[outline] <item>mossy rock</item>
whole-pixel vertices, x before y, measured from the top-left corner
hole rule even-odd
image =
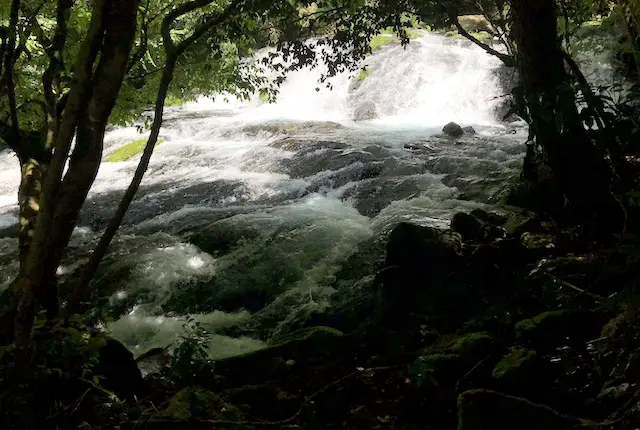
[[[147,143],[147,138],[143,138],[128,143],[116,149],[106,156],[105,161],[108,162],[119,162],[126,161],[143,152],[144,149]],[[156,143],[156,147],[163,143],[164,139],[159,139]]]
[[[496,342],[495,338],[488,332],[475,332],[452,337],[445,337],[427,349],[433,353],[455,354],[459,356],[466,362],[472,361],[475,359],[480,360],[494,349]]]
[[[495,346],[495,340],[488,332],[477,332],[463,335],[454,338],[445,337],[423,351],[409,369],[415,383],[419,387],[440,386],[447,383],[454,384],[461,376],[462,371],[474,365],[485,358]]]
[[[537,361],[537,354],[535,350],[515,347],[497,364],[491,375],[498,381],[510,384],[518,384],[523,383],[531,377],[531,373]]]
[[[423,389],[429,388],[449,383],[454,383],[458,376],[461,358],[458,354],[432,354],[418,357],[409,367],[409,373],[414,383],[418,388]]]
[[[533,403],[526,399],[507,395],[494,391],[478,389],[467,391],[460,395],[458,399],[458,430],[552,430],[565,430],[579,426],[589,424],[586,420],[564,415],[547,406]]]
[[[557,310],[542,313],[532,318],[518,322],[515,326],[516,338],[519,343],[534,345],[537,348],[552,348],[559,345],[584,340],[588,340],[598,335],[606,317],[602,312],[585,310]]]
[[[227,403],[219,396],[209,391],[199,387],[189,387],[180,391],[171,398],[166,409],[160,413],[160,417],[176,420],[204,419],[215,420],[244,421],[244,416],[240,409]]]
[[[601,337],[606,337],[613,341],[618,338],[626,332],[634,330],[638,320],[638,311],[632,308],[629,308],[624,311],[606,323],[601,330]]]
[[[323,356],[329,356],[341,350],[350,341],[340,331],[327,327],[313,327],[302,329],[277,339],[272,340],[267,348],[237,356],[226,358],[215,363],[215,374],[233,386],[256,384],[268,380],[286,376],[290,370],[290,366],[286,364],[292,360],[299,363],[305,363]]]

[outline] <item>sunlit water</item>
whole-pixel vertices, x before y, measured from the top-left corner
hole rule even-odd
[[[366,61],[372,74],[358,84],[349,73],[332,79],[333,91],[316,86],[322,69],[297,71],[284,84],[277,104],[215,100],[204,100],[169,112],[160,136],[164,141],[156,150],[139,193],[96,279],[95,287],[108,292],[107,311],[115,320],[105,326],[137,354],[156,346],[169,345],[181,332],[185,315],[192,315],[214,333],[236,327],[257,327],[256,334],[229,337],[218,334],[212,340],[212,357],[222,357],[263,347],[266,333],[285,330],[300,318],[329,308],[336,274],[362,243],[385,232],[402,219],[445,228],[454,212],[497,202],[519,170],[527,132],[521,124],[501,124],[493,114],[504,92],[498,78],[499,62],[473,46],[434,35],[427,35],[404,48],[396,45],[385,47]],[[58,272],[62,277],[72,276],[110,217],[138,162],[137,157],[125,162],[103,164],[85,207],[68,256]],[[4,153],[0,157],[0,228],[15,222],[18,172],[15,157]],[[437,134],[449,120],[476,127],[478,134],[459,141],[432,139],[429,151],[411,151],[404,147]],[[0,261],[4,283],[16,273],[15,239],[0,239]],[[106,138],[106,154],[139,136],[134,127],[112,130]],[[365,103],[374,104],[378,119],[354,123],[354,112]]]

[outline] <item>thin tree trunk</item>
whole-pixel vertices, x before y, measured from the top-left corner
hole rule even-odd
[[[127,189],[99,242],[93,252],[87,265],[84,269],[71,298],[68,305],[68,313],[78,313],[82,307],[82,301],[86,293],[86,288],[89,284],[108,248],[138,190],[147,169],[157,141],[162,124],[164,107],[168,89],[173,79],[175,63],[168,63],[164,68],[155,104],[154,121],[151,128],[151,133],[131,183]]]

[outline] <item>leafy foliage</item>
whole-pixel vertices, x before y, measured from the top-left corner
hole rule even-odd
[[[184,324],[184,333],[180,337],[173,352],[173,355],[169,370],[169,376],[173,380],[186,385],[196,385],[198,374],[207,367],[212,368],[212,362],[209,358],[209,347],[210,335],[202,325],[190,316]]]

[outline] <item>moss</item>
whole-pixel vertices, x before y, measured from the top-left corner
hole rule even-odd
[[[371,74],[371,70],[369,69],[364,69],[360,71],[356,78],[357,82],[361,82],[367,79]]]
[[[527,376],[537,359],[537,354],[534,350],[517,347],[514,348],[497,364],[492,373],[493,377],[499,380],[507,380],[516,382],[522,378]]]
[[[240,409],[223,401],[218,395],[199,387],[189,387],[180,391],[171,398],[167,407],[159,416],[169,418],[176,420],[187,420],[195,418],[217,420],[223,420],[240,421],[244,418]]]
[[[461,336],[449,342],[446,348],[450,352],[464,356],[480,354],[484,354],[494,345],[494,338],[487,332],[476,332]]]
[[[147,142],[147,138],[142,138],[128,143],[120,147],[109,154],[105,159],[105,161],[110,162],[119,162],[128,160],[133,157],[141,153],[144,149]],[[155,146],[159,145],[164,141],[161,139],[159,139]]]
[[[395,35],[388,33],[382,33],[375,36],[371,39],[370,44],[372,51],[375,51],[380,49],[383,47],[398,41],[398,39]]]
[[[515,326],[516,338],[519,340],[526,340],[537,336],[536,335],[544,332],[553,330],[553,327],[564,322],[569,315],[571,315],[571,311],[567,310],[559,310],[557,311],[548,311],[540,314],[533,318],[518,322]]]
[[[546,406],[533,403],[526,399],[510,396],[493,391],[477,389],[464,392],[458,399],[458,430],[510,430],[514,429],[523,430],[564,430],[590,424],[584,420],[562,414]]]
[[[383,47],[393,43],[399,41],[398,36],[394,33],[392,28],[388,26],[388,28],[372,38],[370,44],[372,51],[375,51]],[[415,39],[423,36],[418,30],[411,29],[407,29],[407,37],[410,39]]]
[[[409,373],[415,385],[419,388],[426,388],[438,385],[444,382],[453,381],[457,378],[458,370],[461,359],[459,355],[455,354],[431,354],[418,357],[409,367]]]

